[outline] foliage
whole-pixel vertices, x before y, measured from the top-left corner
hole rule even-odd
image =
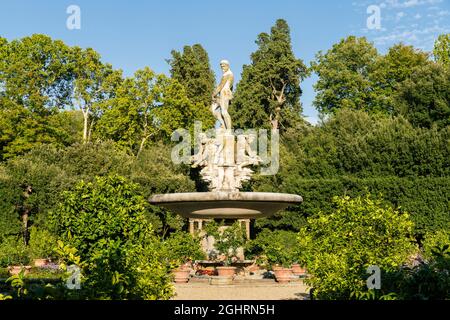
[[[53,256],[55,243],[56,243],[56,239],[54,235],[46,229],[34,226],[30,228],[30,239],[29,244],[30,256],[35,259],[44,258],[49,258]]]
[[[47,215],[61,200],[61,193],[74,187],[78,180],[93,181],[95,176],[104,176],[110,174],[118,174],[127,177],[134,182],[139,184],[143,194],[146,198],[155,193],[195,191],[195,183],[188,178],[188,168],[174,165],[170,157],[170,147],[161,143],[152,145],[143,150],[141,157],[137,158],[129,155],[110,141],[85,144],[77,144],[64,149],[60,149],[53,146],[42,146],[34,149],[25,156],[12,159],[0,167],[0,238],[4,235],[19,235],[23,233],[23,225],[20,219],[21,214],[25,208],[29,210],[29,226],[36,224],[41,228],[45,228],[47,223]],[[180,217],[155,206],[146,207],[148,219],[153,222],[155,230],[164,235],[168,232],[180,229],[184,224],[184,220]],[[29,186],[32,190],[28,197],[24,197],[24,192]]]
[[[430,64],[413,70],[411,77],[399,85],[394,108],[396,112],[403,115],[415,126],[430,128],[435,124],[439,127],[447,127],[450,123],[450,68],[440,64]]]
[[[242,227],[239,221],[234,222],[231,226],[225,226],[223,221],[219,223],[215,221],[211,221],[206,224],[205,228],[206,236],[210,236],[214,237],[214,248],[218,251],[219,255],[223,255],[225,258],[223,262],[227,266],[231,264],[235,260],[238,253],[237,250],[245,244],[246,240],[245,232]]]
[[[435,122],[442,127],[448,123],[449,113],[448,81],[444,66],[431,62],[428,54],[412,47],[401,44],[393,45],[385,55],[379,55],[373,45],[364,38],[358,38],[351,36],[334,45],[323,55],[320,51],[312,65],[312,69],[318,74],[319,79],[315,86],[317,93],[314,104],[322,114],[330,114],[344,108],[363,110],[370,113],[404,115],[414,126],[429,127]]]
[[[63,203],[51,216],[56,231],[66,246],[73,248],[81,263],[84,278],[84,288],[88,297],[103,299],[162,299],[169,298],[172,293],[168,271],[168,267],[163,263],[165,258],[160,244],[145,216],[147,201],[138,193],[138,185],[129,183],[123,178],[116,176],[98,177],[95,182],[80,182],[73,191],[68,191],[64,193]]]
[[[302,250],[298,247],[297,235],[295,232],[280,230],[271,231],[265,228],[263,231],[259,233],[255,239],[249,241],[246,246],[247,254],[248,252],[250,258],[256,258],[259,264],[268,266],[269,267],[275,265],[281,265],[284,267],[289,267],[294,263],[298,262],[304,264],[303,254]]]
[[[13,236],[5,237],[0,243],[0,267],[6,267],[16,265],[28,265],[30,262],[30,255],[28,247],[24,244],[23,239],[19,239]]]
[[[350,36],[336,44],[324,54],[320,52],[316,55],[316,59],[312,65],[312,70],[318,75],[319,79],[314,87],[317,93],[314,104],[321,114],[332,113],[341,108],[359,109],[363,109],[371,111],[378,111],[375,106],[371,105],[374,95],[371,89],[371,82],[369,76],[371,69],[378,57],[377,49],[364,38],[358,38],[354,36]]]
[[[69,63],[73,89],[71,92],[71,97],[74,102],[74,107],[79,109],[83,115],[83,143],[91,141],[91,135],[93,130],[94,124],[110,99],[114,98],[115,94],[115,89],[121,81],[122,76],[120,71],[114,71],[110,64],[104,64],[101,60],[100,54],[91,48],[83,49],[76,47],[72,47],[70,53],[70,58]]]
[[[431,253],[428,257],[426,261],[420,261],[414,265],[408,265],[404,266],[398,270],[384,275],[382,282],[382,292],[389,292],[395,294],[399,299],[406,300],[440,300],[449,299],[450,295],[450,278],[449,274],[450,266],[450,243],[447,239],[446,244],[440,246],[438,245],[431,249]]]
[[[164,241],[165,249],[167,250],[167,254],[170,260],[170,265],[174,267],[178,267],[184,263],[189,261],[202,260],[205,258],[205,254],[202,249],[200,245],[200,239],[186,232],[179,231],[171,233],[169,237]]]
[[[214,89],[215,81],[215,75],[211,68],[208,54],[201,44],[195,44],[192,46],[184,46],[183,51],[179,52],[175,50],[171,51],[172,58],[167,60],[171,68],[170,72],[172,78],[176,80],[186,88],[187,97],[195,104],[199,104],[206,108],[209,108],[211,103],[211,95]],[[213,124],[212,116],[210,116],[209,122],[205,124],[207,128],[211,127]]]
[[[301,121],[300,114],[302,110],[299,99],[301,94],[300,83],[308,74],[307,69],[301,60],[296,58],[293,52],[291,44],[290,30],[286,21],[279,19],[271,29],[271,34],[261,33],[256,41],[258,48],[251,56],[251,64],[243,66],[242,78],[237,87],[235,97],[232,103],[230,110],[234,125],[238,128],[264,128],[285,129]]]
[[[435,58],[436,61],[441,63],[444,65],[449,66],[450,64],[450,34],[441,34],[437,39],[435,42],[434,47],[433,54]]]
[[[433,257],[438,256],[440,250],[446,246],[450,245],[450,232],[448,228],[446,229],[442,229],[435,232],[428,232],[424,237],[422,244],[423,254],[425,259],[433,259]],[[445,252],[445,249],[441,250]]]
[[[68,60],[70,49],[61,40],[54,41],[49,36],[35,34],[31,36],[9,42],[4,39],[0,39],[0,82],[1,86],[0,101],[0,159],[4,159],[25,153],[37,145],[48,143],[62,144],[66,143],[65,137],[61,137],[61,130],[55,120],[57,114],[65,105],[70,104],[70,72],[68,72]]]
[[[307,266],[310,277],[306,280],[314,289],[315,295],[320,299],[349,299],[351,293],[365,291],[366,269],[372,265],[376,265],[384,272],[394,271],[405,262],[415,249],[411,237],[413,225],[408,214],[402,214],[390,207],[383,206],[379,200],[374,200],[369,196],[352,199],[350,197],[334,198],[335,208],[331,213],[319,213],[316,217],[308,219],[308,223],[299,233],[299,242],[302,247],[306,248]]]

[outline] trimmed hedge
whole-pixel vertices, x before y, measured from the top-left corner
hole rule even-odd
[[[304,224],[306,217],[314,215],[321,211],[329,211],[333,205],[331,201],[332,197],[346,195],[353,197],[370,193],[383,198],[385,202],[410,213],[415,224],[415,234],[419,237],[429,231],[434,231],[442,229],[450,229],[450,177],[390,177],[368,178],[343,177],[332,179],[286,179],[280,186],[274,187],[274,191],[292,193],[301,195],[305,201],[301,205],[289,209],[271,218],[257,220],[256,225],[259,228],[267,227],[288,229],[296,231]],[[264,189],[267,190],[267,184]]]

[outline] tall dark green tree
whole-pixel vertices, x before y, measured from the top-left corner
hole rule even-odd
[[[289,25],[285,20],[279,19],[273,27],[270,34],[260,33],[256,41],[258,48],[251,56],[251,64],[244,66],[242,78],[237,87],[235,98],[232,102],[230,113],[235,127],[247,128],[266,127],[264,128],[283,129],[288,128],[301,119],[301,110],[300,97],[302,92],[300,86],[301,81],[307,76],[307,68],[301,60],[296,58],[292,49]]]
[[[211,103],[211,95],[215,86],[215,76],[210,64],[208,53],[199,43],[192,46],[185,46],[182,53],[175,50],[171,51],[172,58],[167,60],[171,68],[170,72],[172,78],[176,80],[185,87],[188,99],[197,106],[200,112],[195,115],[195,120],[204,121],[206,126],[211,126],[213,123],[213,118],[208,109]]]

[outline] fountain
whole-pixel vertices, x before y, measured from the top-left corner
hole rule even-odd
[[[178,193],[153,195],[149,200],[151,204],[161,206],[191,220],[191,233],[193,229],[193,221],[200,222],[200,230],[202,220],[209,219],[238,219],[247,220],[268,217],[291,205],[299,205],[303,200],[301,196],[293,194],[258,192],[241,192],[242,182],[250,180],[253,171],[247,167],[258,165],[262,162],[254,147],[255,135],[249,134],[243,134],[234,135],[231,130],[231,120],[227,110],[232,96],[231,90],[233,82],[233,75],[229,67],[228,61],[224,60],[220,64],[224,73],[221,82],[213,94],[212,112],[221,126],[215,130],[215,137],[209,137],[203,133],[199,136],[198,147],[198,152],[190,158],[192,167],[201,167],[200,177],[209,184],[209,192]],[[247,237],[249,237],[249,227],[247,223]]]

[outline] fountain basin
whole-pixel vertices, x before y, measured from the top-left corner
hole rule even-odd
[[[253,219],[267,217],[290,206],[299,204],[303,201],[302,197],[294,194],[259,192],[221,192],[203,192],[183,193],[161,194],[154,195],[148,200],[151,204],[160,206],[186,218],[211,219]]]

